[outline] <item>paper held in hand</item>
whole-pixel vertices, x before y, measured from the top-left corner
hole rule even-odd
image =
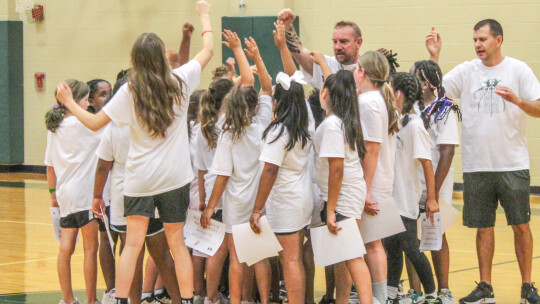
[[[456,220],[460,213],[461,212],[450,204],[440,199],[439,203],[439,207],[441,216],[442,228],[442,234],[444,234],[447,230],[453,223]],[[420,219],[417,223],[418,239],[421,239],[421,232],[422,230],[421,223]]]
[[[238,258],[241,263],[245,262],[249,266],[250,266],[262,260],[270,257],[277,256],[279,251],[283,250],[271,228],[265,215],[259,218],[259,225],[262,231],[258,234],[254,233],[250,226],[250,223],[246,223],[232,226],[232,233],[235,247]]]
[[[349,260],[363,256],[366,252],[362,238],[356,220],[351,218],[337,223],[342,230],[338,231],[337,235],[330,233],[326,225],[310,229],[314,256],[316,265],[322,267],[335,264],[340,262]]]
[[[100,206],[100,210],[103,216],[103,221],[105,226],[106,232],[109,242],[110,246],[113,256],[115,256],[114,245],[114,244],[110,231],[109,221],[107,217],[106,213]],[[90,212],[91,213],[92,213],[91,209]]]
[[[219,222],[211,219],[209,228],[202,228],[200,224],[201,212],[194,210],[189,210],[188,213],[184,228],[184,237],[186,245],[189,247],[199,251],[209,256],[213,256],[222,244],[225,234],[225,224]]]
[[[387,198],[379,201],[379,213],[375,216],[371,216],[364,213],[362,215],[360,230],[364,244],[385,238],[404,231],[405,229],[398,210],[392,197]]]
[[[439,251],[442,247],[442,223],[441,216],[440,212],[433,213],[434,223],[432,224],[430,219],[426,217],[426,213],[422,213],[419,220],[421,224],[422,229],[420,245],[420,251]]]

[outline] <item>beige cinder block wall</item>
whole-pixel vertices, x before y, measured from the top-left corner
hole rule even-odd
[[[150,0],[126,1],[40,0],[45,7],[45,20],[40,24],[24,24],[25,68],[25,164],[43,164],[46,132],[43,123],[43,115],[54,102],[53,91],[57,82],[68,77],[86,80],[94,78],[105,78],[112,82],[117,72],[129,65],[129,52],[133,42],[141,32],[152,31],[160,35],[168,47],[177,47],[180,41],[180,28],[186,20],[201,28],[194,9],[195,1]],[[495,18],[502,23],[506,35],[502,53],[525,61],[540,78],[540,1],[533,0],[506,1],[502,0],[456,1],[415,1],[393,0],[386,1],[344,0],[340,1],[316,0],[282,0],[278,1],[246,0],[246,15],[275,15],[281,8],[290,7],[300,16],[301,39],[308,48],[320,50],[328,54],[332,53],[331,35],[333,25],[340,20],[351,20],[357,22],[362,29],[364,40],[361,52],[384,47],[397,51],[401,71],[405,71],[417,60],[427,58],[423,39],[433,24],[443,36],[443,48],[440,63],[444,73],[463,61],[475,58],[472,40],[472,27],[478,21],[485,18]],[[528,139],[531,162],[532,185],[540,186],[540,120],[530,118],[528,124]],[[221,29],[221,16],[239,15],[238,0],[210,1],[213,6],[212,21],[214,29]],[[42,92],[35,92],[33,74],[39,71],[47,72],[46,89]],[[8,9],[13,0],[0,0],[0,20],[19,18],[18,14],[4,14],[4,8]],[[456,181],[461,182],[461,161],[459,148],[454,161]],[[195,53],[201,47],[200,30],[194,35],[191,51]],[[221,50],[216,37],[216,54],[209,67],[217,66],[221,59]],[[208,69],[203,77],[201,86],[207,86],[210,78]]]

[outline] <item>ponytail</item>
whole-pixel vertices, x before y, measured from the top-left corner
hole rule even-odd
[[[405,126],[407,125],[410,119],[409,114],[413,108],[416,102],[421,110],[424,108],[423,104],[422,87],[419,79],[415,75],[407,73],[402,72],[398,72],[392,76],[391,82],[393,87],[394,91],[399,91],[403,93],[404,99],[402,113],[404,116],[402,120],[402,125]],[[429,122],[428,117],[424,114],[422,114],[421,117],[423,121],[425,129],[429,128]]]
[[[208,148],[212,149],[216,148],[218,135],[216,131],[216,125],[219,117],[219,113],[221,108],[223,99],[233,86],[233,82],[225,78],[219,78],[211,83],[209,89],[202,93],[200,101],[201,127],[201,131],[207,143]]]
[[[46,113],[45,118],[46,129],[54,133],[59,127],[67,112],[67,108],[59,103],[57,99],[57,103]],[[90,90],[89,86],[85,83],[74,79],[69,79],[64,82],[71,88],[73,98],[77,103],[81,100],[89,95]],[[57,93],[55,89],[55,98]]]

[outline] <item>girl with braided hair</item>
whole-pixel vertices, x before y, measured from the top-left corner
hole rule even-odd
[[[393,187],[393,196],[406,230],[402,232],[384,239],[383,243],[387,253],[388,271],[388,290],[390,303],[399,303],[397,296],[398,285],[403,266],[403,252],[412,263],[419,276],[426,293],[425,303],[440,303],[437,294],[430,264],[424,253],[419,250],[419,243],[417,237],[417,219],[419,215],[419,202],[422,190],[417,172],[422,165],[427,187],[426,215],[433,223],[433,214],[439,210],[435,195],[434,177],[429,142],[429,136],[425,128],[426,122],[414,111],[414,105],[423,102],[421,83],[417,77],[408,73],[396,73],[392,77],[390,82],[394,90],[396,105],[401,114],[401,127],[397,135],[398,142],[394,168],[395,176]],[[423,294],[418,293],[412,303],[422,302]]]
[[[462,116],[457,104],[446,96],[446,92],[442,84],[442,73],[438,64],[430,60],[417,61],[413,67],[415,75],[420,79],[422,86],[424,103],[415,107],[416,113],[426,116],[429,122],[428,132],[430,136],[432,162],[435,169],[435,193],[437,201],[440,199],[446,203],[451,204],[453,188],[453,170],[452,163],[455,147],[459,145],[459,138],[457,121]],[[439,296],[444,304],[454,303],[452,294],[449,289],[448,277],[449,269],[449,249],[446,235],[443,233],[443,243],[441,251],[432,251],[431,253],[438,284]],[[420,204],[421,209],[425,203],[426,191],[423,175],[419,173],[420,179],[423,186],[423,192]]]

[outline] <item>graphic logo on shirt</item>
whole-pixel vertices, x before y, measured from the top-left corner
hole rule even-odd
[[[473,92],[473,99],[477,104],[477,109],[479,113],[484,114],[488,114],[491,116],[506,111],[506,104],[504,99],[500,96],[495,93],[495,87],[502,81],[495,79],[489,79],[482,84],[482,87],[477,90]]]
[[[403,141],[398,134],[397,136],[396,134],[396,147],[398,151],[403,151],[404,149],[404,145]]]

